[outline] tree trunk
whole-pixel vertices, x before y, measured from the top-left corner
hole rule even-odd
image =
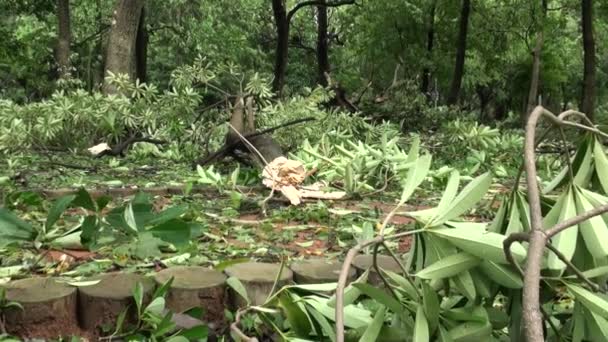
[[[277,97],[281,97],[285,81],[285,76],[287,67],[288,57],[289,29],[289,22],[287,16],[286,4],[284,0],[272,0],[272,6],[277,33],[277,40],[274,71],[274,78],[272,88]]]
[[[55,56],[57,65],[57,69],[60,80],[61,79],[69,78],[70,74],[70,49],[71,39],[70,16],[69,0],[57,0],[58,37],[58,39]]]
[[[317,6],[317,47],[316,51],[318,71],[318,83],[325,87],[329,84],[325,75],[330,73],[330,68],[328,52],[328,29],[327,6]],[[325,0],[321,1],[325,4]]]
[[[114,74],[127,74],[132,81],[136,76],[135,56],[137,35],[141,12],[144,4],[146,0],[117,0],[113,14],[110,33],[106,55],[105,68],[104,74],[106,78],[110,72]],[[104,79],[103,92],[106,94],[116,93],[116,88]]]
[[[426,55],[426,65],[423,70],[422,80],[421,85],[421,92],[426,95],[428,101],[432,100],[431,99],[430,88],[429,90],[430,84],[431,74],[429,65],[430,65],[432,57],[432,52],[434,43],[435,27],[435,16],[436,4],[437,0],[433,0],[430,8],[428,22],[427,38]]]
[[[457,103],[460,91],[464,69],[468,25],[470,10],[470,0],[463,0],[461,10],[459,32],[458,37],[456,59],[453,77],[447,101],[447,105],[454,105]]]
[[[593,33],[593,0],[582,0],[582,28],[583,38],[584,60],[584,67],[583,84],[581,104],[581,111],[584,113],[593,121],[594,117],[596,94],[596,66],[595,43]]]
[[[148,31],[147,32],[145,17],[146,19],[146,10],[144,6],[141,12],[138,28],[136,40],[136,77],[139,81],[143,83],[147,82],[147,54],[149,38]]]
[[[538,29],[536,43],[533,53],[533,59],[531,77],[530,87],[528,96],[526,112],[525,111],[524,126],[528,116],[532,112],[538,103],[537,101],[540,78],[541,55],[544,42],[544,34],[543,29],[544,19],[548,7],[547,0],[542,0],[542,18]]]

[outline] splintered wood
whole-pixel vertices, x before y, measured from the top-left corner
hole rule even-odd
[[[263,179],[263,184],[269,188],[279,191],[295,206],[301,203],[302,198],[333,199],[338,199],[342,198],[347,194],[344,192],[333,192],[329,193],[321,190],[322,184],[314,184],[305,188],[301,186],[307,175],[304,165],[300,161],[290,160],[282,156],[275,159],[264,168],[262,173]]]

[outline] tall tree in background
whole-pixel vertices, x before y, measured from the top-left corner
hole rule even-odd
[[[116,74],[127,74],[133,80],[136,76],[136,44],[141,13],[146,0],[117,0],[114,10],[111,24],[111,28],[106,55],[104,75],[106,78],[109,72]],[[104,80],[103,88],[103,92],[107,94],[116,92],[116,88]]]
[[[146,10],[144,6],[141,11],[137,33],[136,40],[136,50],[135,54],[136,64],[136,78],[141,82],[147,82],[147,57],[149,37],[148,32],[146,25]]]
[[[541,57],[542,49],[544,42],[544,25],[548,7],[548,0],[542,0],[542,11],[540,20],[537,20],[537,32],[536,43],[532,54],[533,58],[529,92],[528,96],[526,112],[524,113],[524,126],[528,116],[531,113],[538,103],[537,99],[539,90]]]
[[[290,24],[293,17],[300,9],[311,6],[336,7],[348,4],[353,4],[355,0],[344,0],[329,2],[322,0],[317,0],[303,1],[296,4],[291,10],[287,11],[286,0],[272,0],[272,6],[277,35],[277,40],[275,58],[273,87],[273,91],[280,97],[285,83],[285,78],[288,62],[288,52]]]
[[[328,19],[327,15],[328,11],[326,6],[322,5],[317,5],[317,46],[316,50],[318,74],[317,76],[319,85],[327,86],[328,82],[326,76],[324,76],[330,72],[328,45]],[[325,0],[320,1],[325,5]]]
[[[459,31],[458,35],[456,59],[455,62],[454,72],[450,89],[447,100],[447,105],[454,105],[458,102],[464,71],[464,67],[466,51],[468,24],[470,13],[470,0],[463,0],[461,9]]]
[[[584,113],[593,121],[594,117],[596,94],[596,58],[595,43],[593,31],[593,0],[582,0],[582,29],[583,39],[584,61],[584,65],[583,84],[580,110]]]
[[[430,99],[430,85],[431,75],[430,66],[432,59],[432,52],[434,43],[435,27],[435,15],[437,0],[432,0],[430,6],[427,27],[426,55],[425,66],[423,72],[421,86],[421,92],[427,96],[427,99]]]
[[[59,78],[68,78],[70,74],[70,55],[71,33],[70,13],[69,0],[57,0],[58,37],[57,44],[55,52],[55,56]]]

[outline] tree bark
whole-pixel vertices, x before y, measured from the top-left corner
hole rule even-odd
[[[149,35],[146,26],[146,10],[144,6],[141,12],[138,28],[136,40],[136,77],[139,81],[143,83],[147,82],[147,53],[148,49]]]
[[[272,88],[277,97],[281,97],[285,81],[285,76],[287,67],[288,57],[289,31],[289,22],[287,16],[286,4],[284,0],[272,0],[272,5],[277,34],[277,41],[275,57],[274,78]]]
[[[540,78],[540,72],[542,48],[544,43],[544,29],[543,31],[544,18],[546,15],[548,5],[546,0],[542,0],[542,16],[537,34],[536,43],[533,53],[533,58],[531,78],[526,111],[523,120],[524,126],[527,121],[527,117],[534,109],[538,105],[537,101]]]
[[[69,0],[57,0],[58,37],[58,39],[55,56],[57,65],[57,69],[60,80],[61,79],[69,78],[70,74],[70,48],[71,40],[70,13]]]
[[[431,63],[433,46],[434,45],[435,25],[435,16],[436,4],[437,0],[433,0],[429,12],[427,35],[426,58],[426,65],[423,70],[422,80],[421,85],[421,92],[425,94],[427,98],[427,100],[431,100],[430,88],[430,84],[431,74],[429,64]]]
[[[461,9],[460,22],[458,37],[456,58],[454,72],[450,90],[447,101],[447,105],[454,105],[457,103],[461,87],[463,75],[464,75],[464,67],[466,51],[466,46],[468,26],[470,11],[470,0],[463,0]]]
[[[318,72],[317,78],[319,84],[325,87],[329,84],[326,77],[326,73],[329,74],[330,70],[328,51],[328,29],[327,6],[321,5],[317,7],[317,47],[316,51]],[[325,0],[320,1],[325,3]]]
[[[110,33],[106,55],[104,75],[106,78],[110,73],[117,74],[127,74],[132,81],[136,76],[136,65],[135,61],[136,41],[141,13],[146,0],[117,0],[113,14]],[[106,94],[116,93],[116,88],[104,79],[103,91]]]
[[[596,65],[595,42],[593,32],[593,0],[582,0],[582,30],[583,38],[584,64],[583,85],[581,103],[581,111],[584,113],[593,121],[594,117],[596,94]]]

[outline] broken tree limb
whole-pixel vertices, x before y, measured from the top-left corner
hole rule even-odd
[[[162,145],[167,144],[167,141],[155,139],[147,137],[142,137],[137,134],[132,134],[130,137],[123,141],[110,148],[106,143],[100,144],[96,146],[89,148],[89,150],[96,158],[100,158],[104,156],[119,156],[124,157],[124,153],[127,148],[131,145],[138,142],[145,142],[157,145]]]

